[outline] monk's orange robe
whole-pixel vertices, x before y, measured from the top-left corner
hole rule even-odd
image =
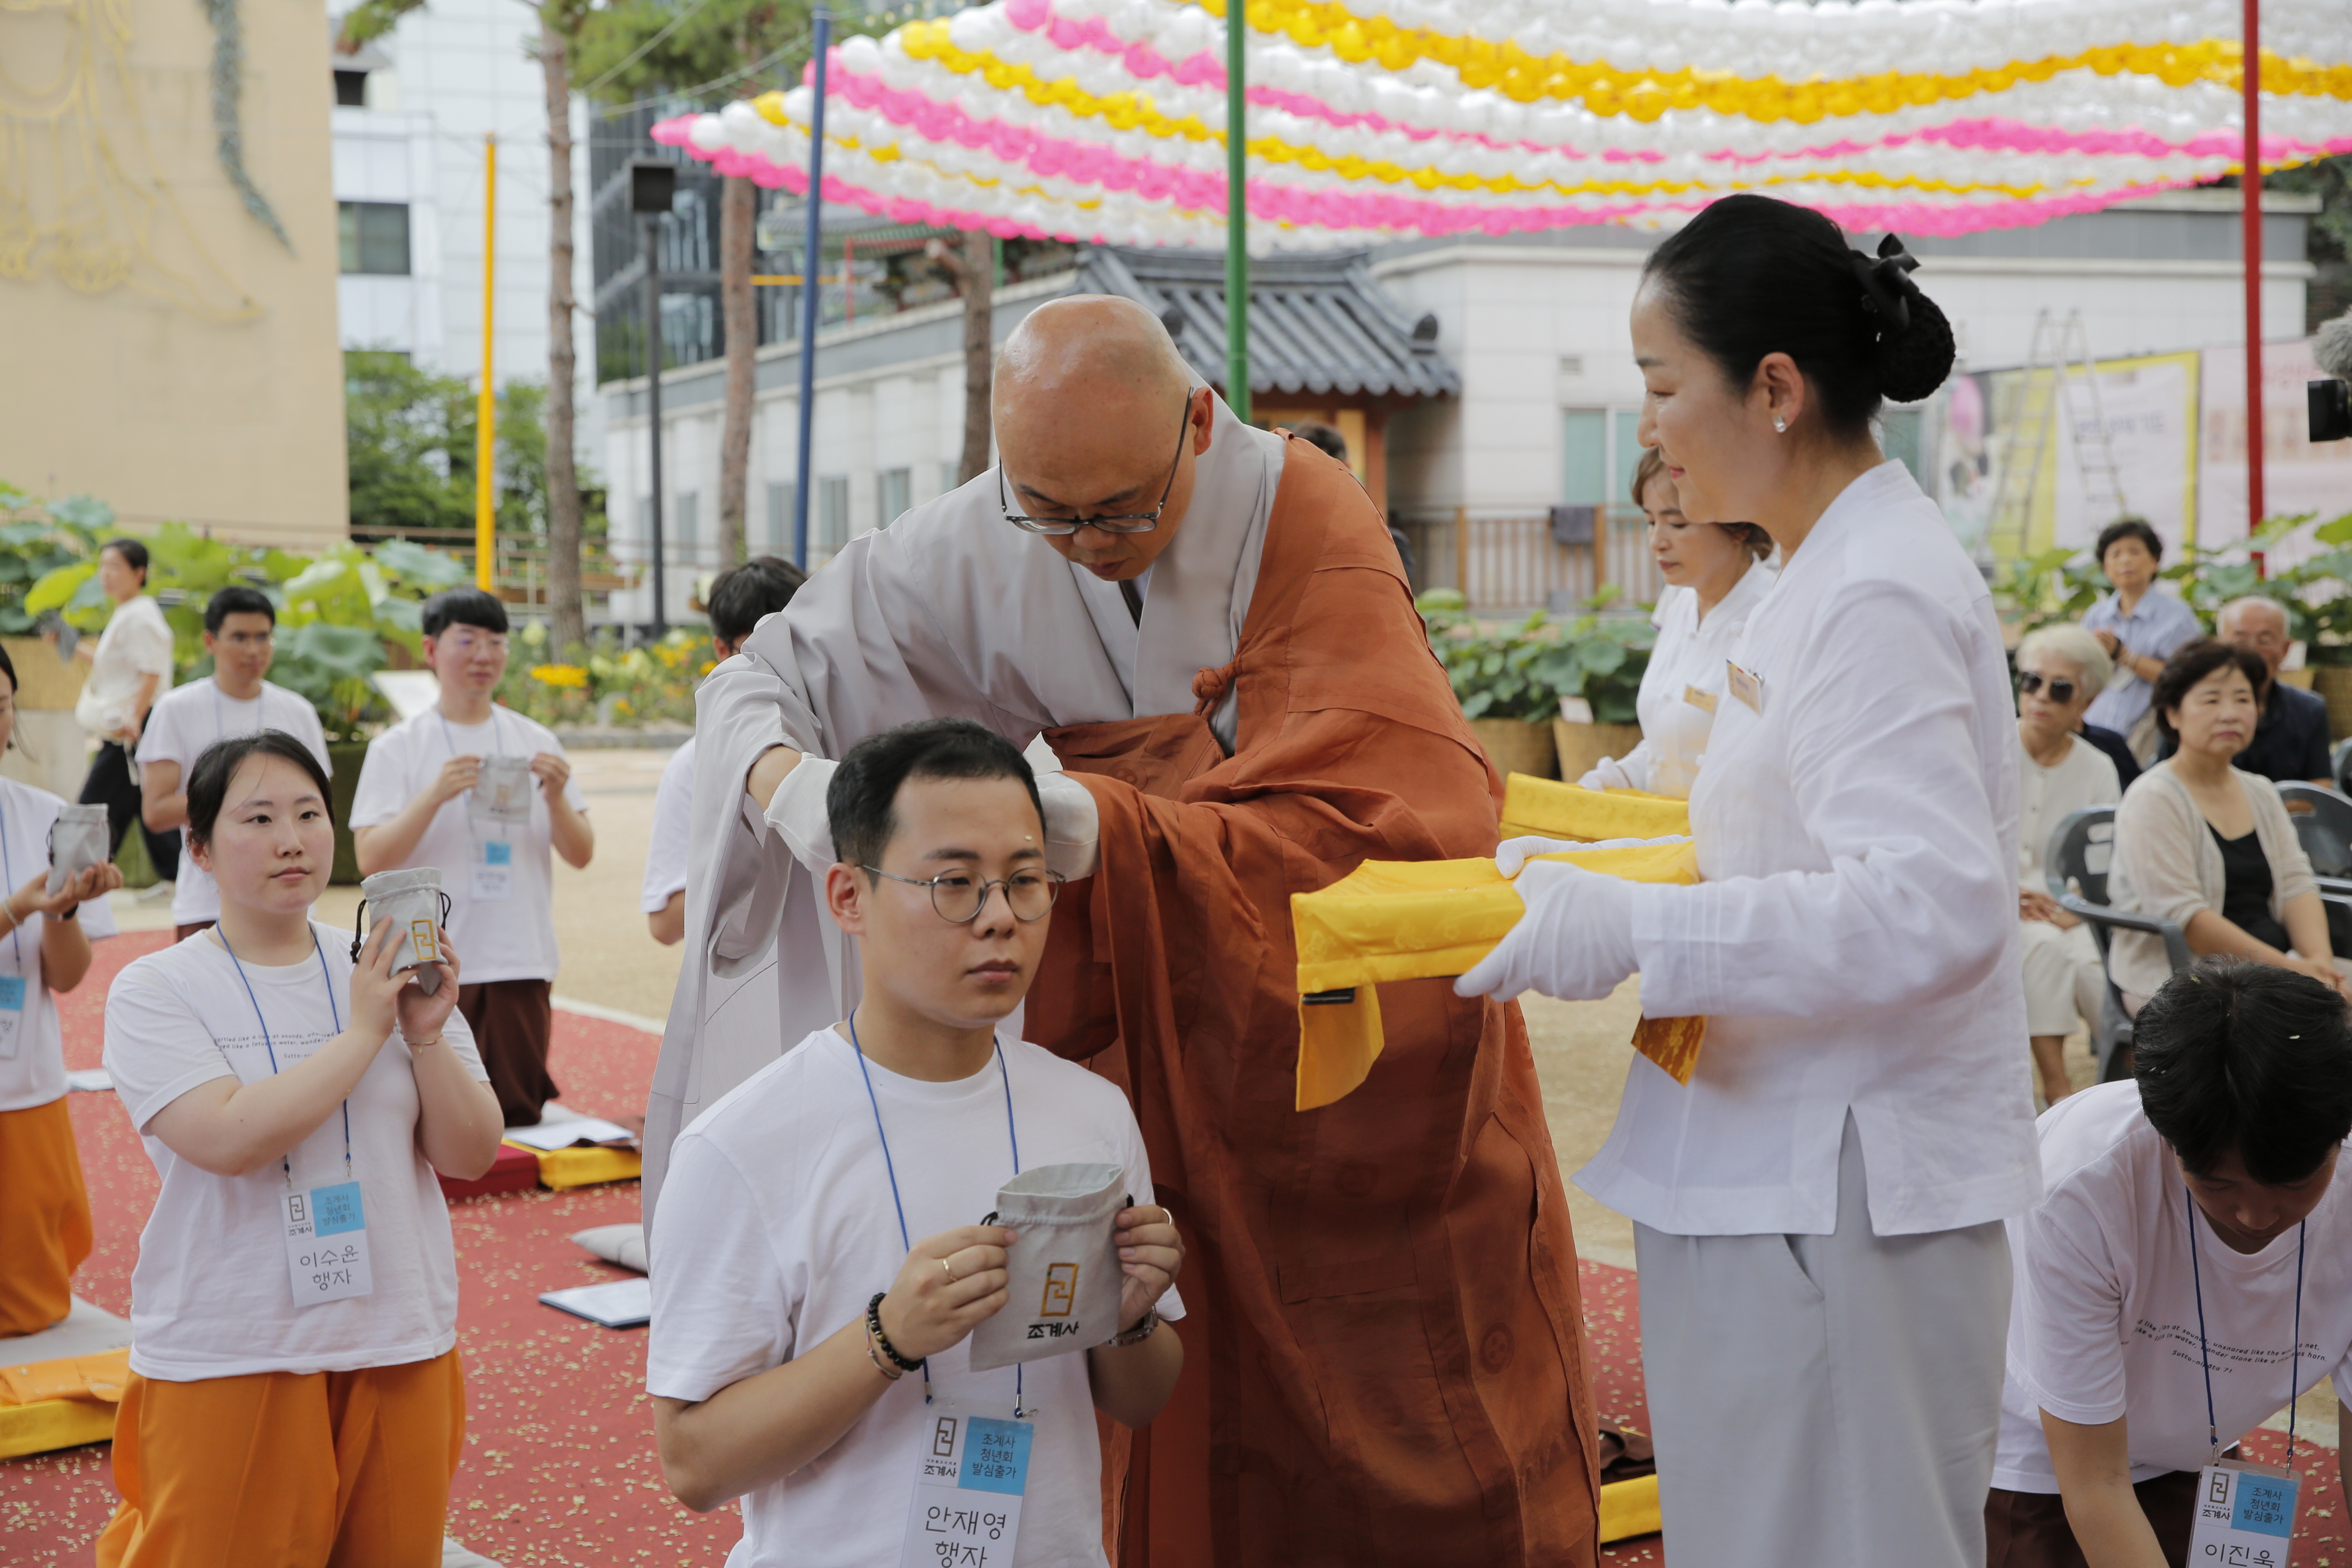
[[[1111,1428],[1106,1452],[1106,1529],[1121,1568],[1591,1563],[1595,1554],[1596,1441],[1568,1209],[1518,1007],[1456,997],[1442,978],[1381,987],[1386,1047],[1360,1089],[1320,1110],[1294,1110],[1298,1021],[1290,894],[1324,887],[1365,859],[1421,860],[1489,854],[1496,842],[1500,782],[1470,733],[1429,644],[1381,518],[1348,471],[1294,439],[1287,449],[1256,586],[1234,664],[1195,682],[1202,715],[1237,687],[1237,749],[1228,758],[1202,716],[1182,715],[1059,729],[1046,738],[1100,805],[1100,869],[1062,899],[1026,1019],[1030,1038],[1093,1065],[1129,1092],[1151,1157],[1154,1183],[1186,1239],[1184,1373],[1169,1410],[1145,1432]]]
[[[66,1096],[37,1107],[0,1113],[0,1338],[39,1333],[65,1318],[72,1309],[71,1276],[93,1248],[91,1215]]]

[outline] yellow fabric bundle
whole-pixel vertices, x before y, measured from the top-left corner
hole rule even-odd
[[[554,1190],[638,1179],[641,1176],[642,1157],[637,1150],[595,1146],[576,1146],[550,1150],[529,1149],[538,1158],[540,1185]],[[529,1145],[515,1144],[509,1146],[525,1148]]]
[[[127,1349],[0,1368],[0,1460],[108,1440],[112,1436],[117,1406],[129,1375]]]
[[[1690,834],[1687,801],[1633,789],[1590,790],[1567,783],[1513,772],[1507,779],[1500,832],[1503,839],[1531,835],[1587,841]]]
[[[1366,862],[1347,877],[1318,892],[1292,896],[1302,998],[1320,993],[1352,992],[1328,1001],[1302,1000],[1297,1109],[1305,1110],[1333,1103],[1360,1084],[1383,1045],[1375,988],[1380,982],[1457,976],[1486,957],[1525,913],[1521,897],[1486,858],[1417,862]],[[1698,880],[1696,845],[1687,841],[1559,852],[1539,858],[1561,860],[1593,872],[1639,882],[1693,883]],[[1699,1033],[1687,1020],[1644,1020],[1634,1043],[1685,1083],[1695,1064]]]

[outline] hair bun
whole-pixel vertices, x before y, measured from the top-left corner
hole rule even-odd
[[[1882,395],[1894,402],[1914,402],[1927,397],[1945,382],[1952,369],[1956,359],[1956,342],[1949,321],[1935,302],[1906,279],[1909,310],[1907,326],[1881,332],[1877,348],[1878,384]]]

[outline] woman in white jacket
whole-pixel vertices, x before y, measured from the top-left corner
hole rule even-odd
[[[1677,491],[1655,447],[1643,450],[1632,486],[1634,500],[1648,518],[1650,546],[1668,586],[1661,592],[1651,620],[1659,632],[1636,696],[1643,739],[1624,758],[1605,758],[1578,780],[1584,789],[1633,789],[1687,800],[1726,683],[1727,661],[1754,608],[1769,591],[1778,573],[1765,562],[1775,548],[1769,533],[1750,523],[1694,523],[1683,512]]]
[[[1782,549],[1780,580],[1748,618],[1689,805],[1702,882],[1643,886],[1548,861],[1518,875],[1527,915],[1493,954],[1456,983],[1465,994],[1602,998],[1638,969],[1645,1013],[1706,1019],[1705,1039],[1687,1084],[1636,1056],[1609,1144],[1576,1178],[1589,1194],[1635,1220],[1646,1389],[1654,1427],[1666,1549],[1675,1562],[1759,1568],[1981,1568],[2011,1282],[2002,1220],[2028,1209],[2042,1191],[2028,1079],[2016,1048],[2026,1029],[2017,919],[2018,747],[2005,652],[1988,589],[1935,505],[1871,433],[1883,400],[1922,400],[1945,380],[1954,358],[1948,321],[1911,281],[1899,243],[1863,256],[1822,213],[1745,193],[1717,201],[1652,253],[1632,314],[1633,348],[1646,384],[1642,441],[1658,447],[1690,517],[1757,521]],[[1497,859],[1513,874],[1531,845],[1515,840]]]

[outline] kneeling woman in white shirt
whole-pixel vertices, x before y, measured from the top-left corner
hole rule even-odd
[[[310,749],[289,734],[269,729],[216,744],[197,759],[187,784],[189,850],[220,885],[219,925],[125,967],[107,998],[105,1063],[162,1178],[132,1279],[132,1374],[117,1418],[113,1468],[123,1501],[97,1545],[100,1568],[207,1563],[437,1564],[447,1492],[463,1437],[463,1378],[455,1349],[457,1284],[449,1217],[434,1174],[477,1177],[496,1156],[500,1117],[457,1000],[457,961],[444,946],[432,994],[392,966],[399,933],[380,922],[355,961],[347,935],[310,918],[333,862],[328,781]]]
[[[2352,1034],[2342,997],[2313,977],[2245,959],[2217,956],[2168,979],[2137,1018],[2135,1082],[2105,1084],[2073,1096],[2041,1117],[2038,1130],[2048,1197],[2009,1226],[2016,1281],[1993,1490],[1987,1504],[1988,1568],[2080,1568],[2086,1563],[2147,1568],[2188,1562],[2201,1468],[2301,1392],[2333,1379],[2342,1424],[2352,1379],[2352,1197],[2336,1174],[2341,1145],[2352,1130]]]
[[[1992,1463],[2010,1276],[2001,1222],[2040,1195],[2028,1084],[2015,1049],[2025,1030],[2016,910],[2018,764],[2006,654],[1988,590],[1936,506],[1870,434],[1882,402],[1924,399],[1948,374],[1954,350],[1947,319],[1910,280],[1899,245],[1866,258],[1820,213],[1745,193],[1717,201],[1653,252],[1633,307],[1631,335],[1646,389],[1641,439],[1658,447],[1692,519],[1754,519],[1781,546],[1780,580],[1750,615],[1689,805],[1703,882],[1643,886],[1542,861],[1519,878],[1528,913],[1503,945],[1457,984],[1465,994],[1604,997],[1638,968],[1645,1013],[1707,1018],[1689,1083],[1636,1057],[1609,1143],[1576,1178],[1589,1194],[1635,1220],[1644,1361],[1667,1552],[1675,1562],[1759,1568],[1982,1568],[1982,1503]],[[1515,874],[1524,844],[1497,857]]]
[[[1656,447],[1643,449],[1633,484],[1633,498],[1648,518],[1650,546],[1666,583],[1652,616],[1658,633],[1640,685],[1636,706],[1643,739],[1623,758],[1604,758],[1578,781],[1586,789],[1633,789],[1687,800],[1727,680],[1727,662],[1753,610],[1773,585],[1778,573],[1764,562],[1775,547],[1769,533],[1751,523],[1695,523],[1687,517]]]

